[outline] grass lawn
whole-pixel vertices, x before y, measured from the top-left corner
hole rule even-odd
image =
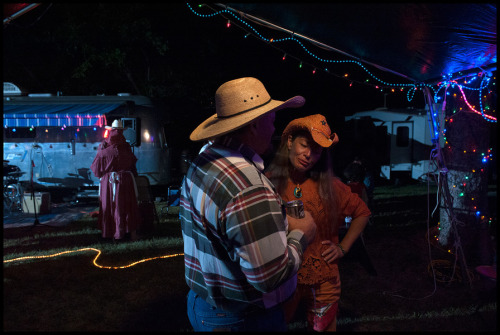
[[[95,218],[88,216],[62,227],[4,228],[4,302],[3,315],[4,331],[192,331],[186,315],[185,297],[188,290],[184,280],[181,231],[177,207],[171,207],[168,214],[162,212],[164,204],[156,203],[160,221],[138,241],[115,242],[102,240]],[[433,259],[450,259],[449,255],[429,246],[427,238],[427,184],[417,184],[406,188],[386,186],[376,189],[375,198],[374,225],[367,228],[364,235],[365,243],[378,272],[376,276],[370,275],[355,257],[346,258],[341,265],[343,288],[338,320],[338,331],[496,331],[496,281],[486,280],[475,273],[472,284],[457,279],[442,283],[432,277],[428,269],[430,247]],[[299,317],[290,327],[291,332],[305,330],[304,319]],[[433,189],[430,198],[436,198]],[[21,257],[28,257],[21,260],[10,261]]]
[[[96,228],[97,220],[89,216],[60,228],[37,227],[33,229],[15,228],[4,230],[4,331],[97,331],[166,330],[187,331],[188,322],[185,311],[185,297],[187,290],[183,277],[182,241],[178,217],[178,208],[172,208],[171,215],[162,215],[151,232],[144,234],[141,240],[133,242],[127,241],[116,243],[101,239],[100,231]],[[26,256],[28,259],[5,263],[5,260],[13,259]],[[162,203],[157,203],[158,211],[162,209]],[[147,260],[132,266],[130,265],[141,260]],[[55,255],[54,257],[42,258],[47,255]],[[72,251],[61,255],[57,254]]]

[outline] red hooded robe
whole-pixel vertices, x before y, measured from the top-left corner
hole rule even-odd
[[[109,138],[102,142],[99,146],[97,154],[91,166],[91,169],[95,176],[100,179],[100,204],[98,220],[99,227],[102,231],[103,238],[112,238],[119,239],[123,238],[125,233],[129,233],[135,231],[139,224],[140,218],[137,201],[135,179],[137,175],[136,163],[137,159],[123,135],[123,129],[111,129],[109,132]]]

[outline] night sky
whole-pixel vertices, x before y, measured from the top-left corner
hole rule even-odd
[[[293,118],[314,113],[324,114],[334,131],[341,127],[344,116],[360,111],[384,106],[384,93],[370,86],[355,83],[351,88],[348,81],[320,70],[313,74],[312,59],[291,41],[272,46],[253,36],[245,37],[246,32],[234,23],[227,29],[227,20],[219,15],[207,18],[197,16],[191,12],[185,3],[164,4],[152,3],[137,13],[135,19],[146,17],[152,24],[152,31],[167,42],[168,50],[165,56],[146,55],[150,63],[152,72],[164,74],[159,80],[166,88],[167,94],[158,97],[157,102],[174,115],[173,120],[182,121],[183,116],[193,127],[214,113],[213,96],[217,87],[225,81],[245,76],[254,76],[262,81],[274,99],[285,100],[295,95],[304,95],[307,104],[299,110],[290,110],[278,115],[277,132]],[[4,80],[20,85],[30,92],[61,92],[65,95],[90,94],[115,94],[119,92],[133,92],[133,88],[122,78],[114,79],[105,71],[99,71],[93,76],[103,92],[94,91],[92,85],[79,85],[77,80],[70,79],[71,69],[61,71],[61,67],[72,62],[72,57],[58,58],[67,51],[69,43],[60,49],[55,45],[22,42],[41,36],[51,36],[56,44],[58,31],[70,16],[74,26],[89,24],[96,21],[107,26],[103,33],[90,27],[78,35],[71,35],[75,39],[83,39],[97,47],[105,41],[106,33],[118,28],[120,9],[96,13],[96,6],[89,4],[79,8],[73,4],[69,8],[57,3],[50,5],[44,4],[19,18],[4,28]],[[416,95],[412,102],[408,102],[406,92],[387,95],[387,106],[393,108],[414,106],[423,107],[423,97]],[[353,78],[365,78],[356,65],[337,65],[336,73],[348,73]],[[280,35],[255,24],[257,30],[269,36]],[[284,53],[288,53],[286,59],[282,60]],[[211,13],[206,9],[199,12]],[[303,68],[298,66],[303,60]],[[132,62],[129,67],[136,66]]]

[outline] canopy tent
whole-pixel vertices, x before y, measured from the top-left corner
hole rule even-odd
[[[442,80],[444,76],[452,80],[472,72],[496,71],[496,4],[492,3],[336,3],[231,3],[216,5],[213,9],[242,28],[274,45],[288,45],[292,39],[300,44],[308,59],[319,68],[326,67],[336,60],[353,59],[399,76],[411,82],[434,84]],[[287,37],[267,30],[263,32],[263,27],[286,33]],[[319,49],[334,51],[326,54]]]
[[[106,125],[106,113],[110,112],[122,105],[121,103],[105,104],[46,104],[42,105],[24,104],[16,104],[10,105],[4,103],[3,110],[3,123],[4,127],[57,126],[97,126],[101,127]]]
[[[464,102],[469,110],[480,115],[489,122],[496,122],[496,9],[496,3],[461,3],[457,4],[439,3],[292,3],[236,3],[192,6],[188,3],[190,10],[201,18],[221,17],[227,20],[227,26],[234,25],[244,30],[245,37],[252,36],[283,52],[283,58],[293,58],[300,62],[299,68],[308,67],[314,72],[322,71],[348,81],[351,87],[353,83],[372,87],[383,92],[403,92],[410,103],[417,91],[422,92],[431,116],[435,117],[434,104],[442,103],[444,109],[450,93]]]
[[[460,260],[463,278],[469,278],[464,249],[461,244],[457,224],[466,225],[471,229],[467,234],[460,232],[467,247],[478,248],[475,239],[483,241],[489,237],[476,234],[474,229],[481,218],[481,225],[485,226],[488,200],[486,168],[484,164],[490,159],[486,123],[475,114],[480,114],[486,121],[495,122],[496,96],[497,45],[496,38],[496,4],[489,3],[259,3],[231,3],[212,6],[190,7],[194,13],[205,18],[221,14],[228,23],[242,28],[248,36],[253,36],[284,52],[283,60],[288,55],[309,66],[341,77],[347,62],[359,66],[360,73],[370,78],[364,84],[378,88],[407,89],[410,96],[417,90],[423,91],[432,130],[432,141],[435,145],[431,155],[434,169],[431,173],[438,173],[440,197],[440,229],[438,243],[445,245],[453,238],[453,252]],[[452,125],[439,124],[438,113],[432,105],[442,101],[441,108],[443,113],[449,112]],[[475,113],[456,113],[454,108],[445,109],[447,101],[453,102],[453,95],[463,105],[456,110],[466,110]],[[442,149],[439,144],[439,138],[444,132],[447,137],[447,145]],[[464,91],[474,94],[475,103],[470,103]],[[460,91],[456,90],[448,101],[447,93],[457,87]],[[454,187],[462,184],[464,188]]]

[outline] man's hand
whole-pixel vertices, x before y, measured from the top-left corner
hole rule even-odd
[[[317,227],[309,211],[304,211],[306,217],[299,219],[295,218],[288,215],[287,216],[289,227],[289,231],[296,229],[301,230],[304,234],[309,245],[313,241],[315,236]]]

